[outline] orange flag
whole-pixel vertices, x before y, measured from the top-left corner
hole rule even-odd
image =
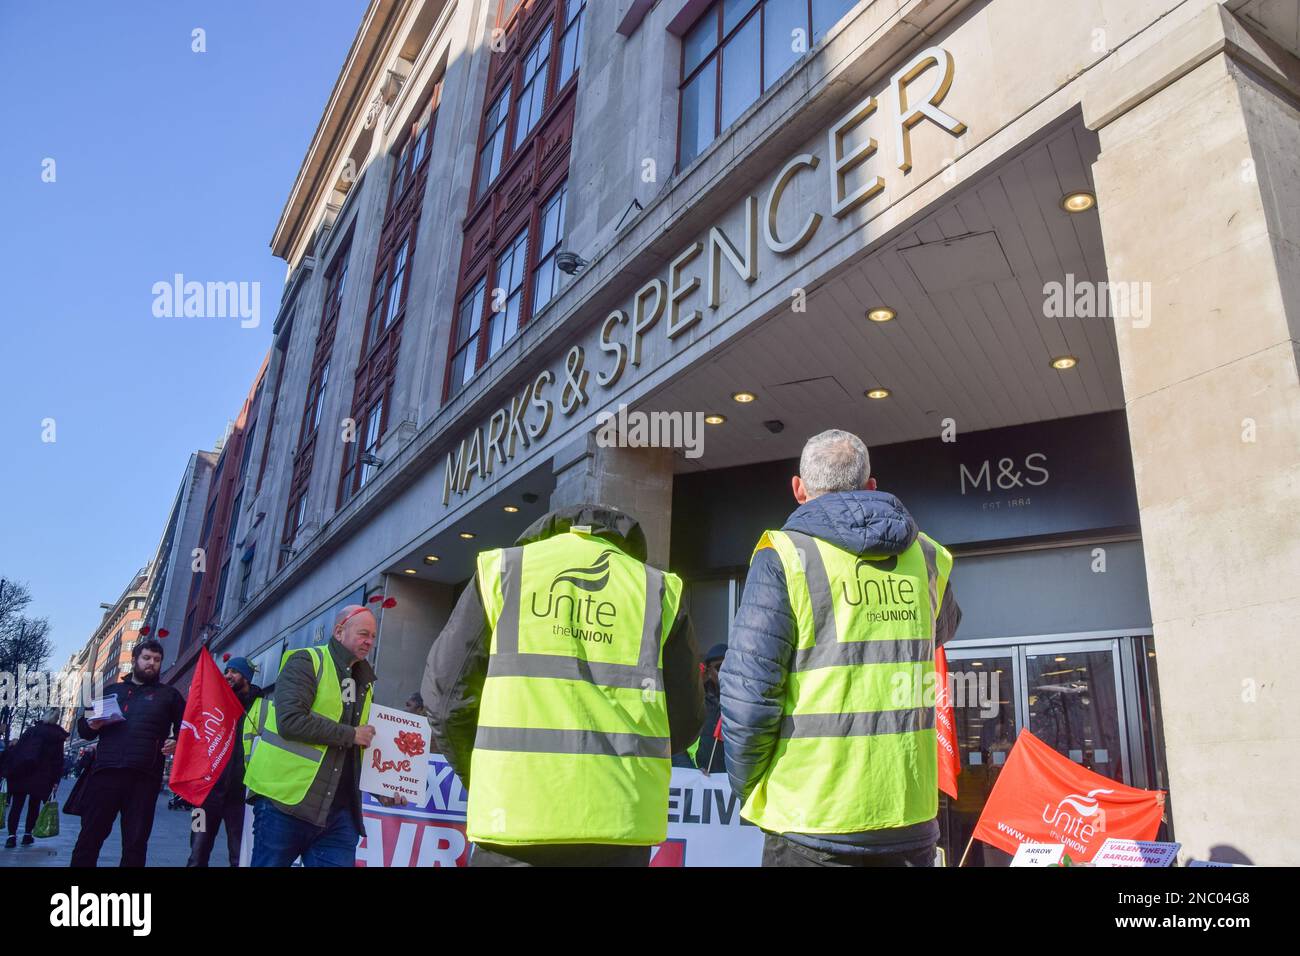
[[[1107,838],[1153,840],[1163,816],[1166,793],[1133,788],[1100,775],[1066,758],[1027,731],[1022,730],[991,792],[972,836],[1012,854],[1024,842],[1064,844],[1073,862],[1089,862]]]
[[[936,708],[936,731],[938,750],[938,787],[955,801],[958,795],[957,778],[960,773],[960,759],[957,743],[957,737],[952,705],[948,684],[948,671],[945,651],[941,645],[936,648],[936,659],[935,668],[937,685]]]

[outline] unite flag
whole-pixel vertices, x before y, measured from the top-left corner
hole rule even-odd
[[[1025,729],[1021,731],[991,792],[972,836],[1012,854],[1022,842],[1064,844],[1073,862],[1089,862],[1107,838],[1153,840],[1164,813],[1165,793],[1130,787],[1095,773],[1062,755]]]
[[[938,749],[938,788],[954,800],[958,797],[957,778],[960,773],[960,759],[952,703],[948,687],[948,671],[945,651],[941,645],[935,651],[936,661],[935,665],[937,690],[936,705],[936,733]]]
[[[191,684],[169,779],[170,789],[194,806],[199,806],[205,801],[230,759],[244,710],[235,694],[217,668],[210,653],[204,650],[199,656]]]

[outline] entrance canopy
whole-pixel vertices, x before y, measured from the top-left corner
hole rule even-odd
[[[1098,150],[1095,137],[1076,120],[1020,152],[875,252],[863,256],[801,295],[791,289],[790,306],[664,387],[636,408],[649,411],[695,411],[724,416],[726,422],[706,428],[701,457],[677,457],[677,471],[704,470],[797,456],[806,437],[831,426],[855,431],[871,446],[939,436],[949,418],[958,433],[1123,408],[1123,393],[1114,331],[1104,288],[1107,270],[1096,208],[1073,214],[1062,207],[1064,197],[1093,191],[1090,168]],[[866,315],[878,307],[894,310],[893,320],[873,323]],[[1051,362],[1069,356],[1078,364],[1060,371]],[[751,393],[755,400],[743,405],[732,398],[737,393]],[[888,398],[870,399],[866,391],[887,388]]]

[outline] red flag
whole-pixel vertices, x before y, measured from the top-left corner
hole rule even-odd
[[[960,759],[957,744],[957,736],[951,699],[948,688],[948,670],[945,651],[942,646],[937,646],[935,670],[937,676],[936,721],[938,752],[938,785],[940,790],[947,794],[955,801],[958,797],[957,778],[960,773]]]
[[[1133,788],[1100,775],[1069,760],[1030,733],[1022,729],[995,784],[974,831],[974,836],[1011,854],[1024,842],[1064,844],[1073,862],[1089,862],[1108,837],[1149,840],[1155,836],[1164,812],[1165,792]]]
[[[231,756],[244,710],[235,694],[219,671],[207,651],[200,654],[191,684],[168,784],[174,792],[195,806],[202,804],[219,778]]]

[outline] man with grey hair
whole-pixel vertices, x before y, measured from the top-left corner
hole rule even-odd
[[[376,674],[367,660],[377,638],[376,616],[363,605],[348,605],[337,614],[331,640],[327,644],[289,650],[283,658],[272,701],[263,707],[264,715],[244,780],[252,796],[255,814],[251,866],[288,867],[299,857],[305,866],[354,866],[357,843],[363,831],[359,785],[363,749],[372,742],[376,729],[367,722]]]
[[[764,866],[929,866],[938,840],[934,649],[954,635],[961,616],[949,581],[952,554],[921,532],[897,497],[877,490],[866,445],[856,435],[832,428],[807,440],[791,488],[798,507],[781,529],[763,532],[753,556],[742,601],[732,624],[727,655],[720,676],[722,730],[729,778],[742,803],[741,816],[765,830]]]

